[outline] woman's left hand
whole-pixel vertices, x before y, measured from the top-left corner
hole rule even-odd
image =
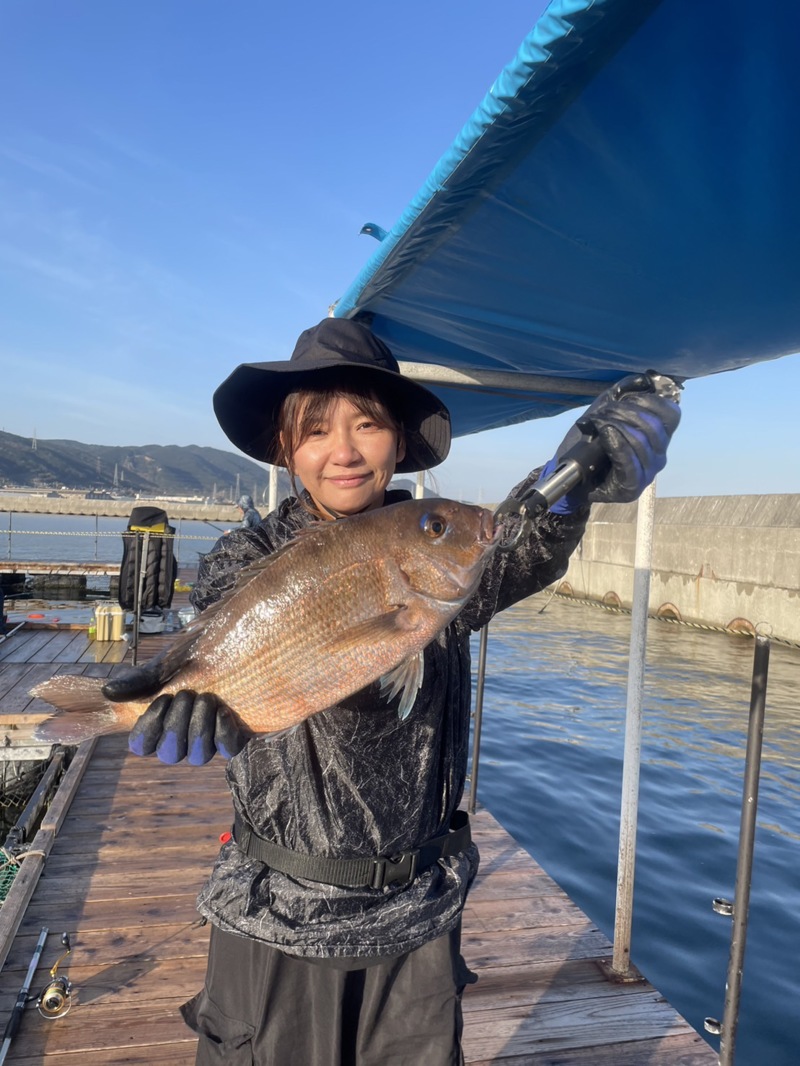
[[[587,425],[594,433],[593,439],[602,446],[608,461],[600,467],[599,480],[588,483],[584,481],[551,507],[554,513],[569,514],[592,502],[623,503],[636,500],[666,464],[667,447],[680,420],[680,408],[676,402],[653,391],[634,391],[617,393],[623,383],[601,393],[567,434],[554,457],[544,468],[540,479],[544,479],[558,467],[561,458],[584,436]]]
[[[172,695],[164,694],[155,699],[134,724],[129,735],[129,749],[135,754],[145,756],[156,754],[161,762],[175,764],[185,759],[191,765],[202,765],[208,762],[218,753],[226,760],[237,754],[255,734],[231,711],[219,702],[213,694],[183,690]]]

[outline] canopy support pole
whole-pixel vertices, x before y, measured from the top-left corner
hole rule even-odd
[[[272,513],[277,508],[278,498],[278,467],[275,465],[270,465],[269,493],[268,513]]]
[[[623,772],[614,941],[611,972],[618,977],[627,978],[631,972],[630,957],[633,896],[641,753],[642,712],[649,596],[656,492],[654,481],[640,497],[638,506],[634,569],[634,575]]]
[[[574,378],[547,376],[518,371],[501,371],[467,367],[463,369],[442,365],[400,360],[399,365],[401,374],[421,383],[435,384],[481,392],[489,389],[517,393],[552,394],[556,397],[586,397],[588,402],[609,386],[609,381],[593,381]]]

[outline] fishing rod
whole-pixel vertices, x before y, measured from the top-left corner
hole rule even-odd
[[[210,521],[211,520],[202,519],[201,521],[222,533],[228,532],[226,530]]]
[[[521,518],[518,528],[510,540],[504,540],[501,546],[505,551],[515,547],[523,535],[528,522],[539,513],[548,509],[585,479],[596,477],[609,460],[597,438],[590,418],[578,420],[576,425],[583,435],[561,458],[555,471],[545,479],[541,480],[521,499],[508,498],[496,509],[496,519],[512,514]],[[628,376],[610,390],[612,398],[618,400],[631,392],[652,392],[678,403],[681,386],[677,380],[648,370],[648,373]]]
[[[4,1063],[13,1039],[20,1026],[21,1020],[27,1001],[33,977],[38,965],[49,931],[47,927],[43,927],[36,945],[25,979],[5,1028],[3,1042],[0,1048],[0,1066]]]
[[[17,624],[8,632],[0,636],[0,643],[5,641],[25,624],[25,620],[24,619]]]

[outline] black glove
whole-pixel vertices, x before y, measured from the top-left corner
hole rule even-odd
[[[666,464],[666,451],[671,438],[680,421],[680,408],[676,402],[654,391],[626,391],[626,382],[642,380],[630,377],[601,393],[567,434],[552,460],[543,468],[542,479],[555,470],[562,458],[588,431],[602,447],[607,457],[607,463],[601,464],[594,481],[582,482],[550,508],[554,513],[569,514],[592,502],[623,503],[636,500]]]
[[[238,754],[255,734],[231,711],[209,693],[198,694],[184,689],[173,696],[166,694],[159,696],[138,719],[130,732],[129,749],[135,754],[145,756],[155,754],[164,763],[175,764],[186,758],[190,765],[198,766],[207,763],[217,752],[226,760]]]

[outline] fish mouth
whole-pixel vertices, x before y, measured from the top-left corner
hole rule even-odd
[[[502,531],[499,523],[495,524],[495,517],[493,512],[483,509],[481,516],[481,520],[479,530],[479,540],[494,548],[499,542],[502,535]]]

